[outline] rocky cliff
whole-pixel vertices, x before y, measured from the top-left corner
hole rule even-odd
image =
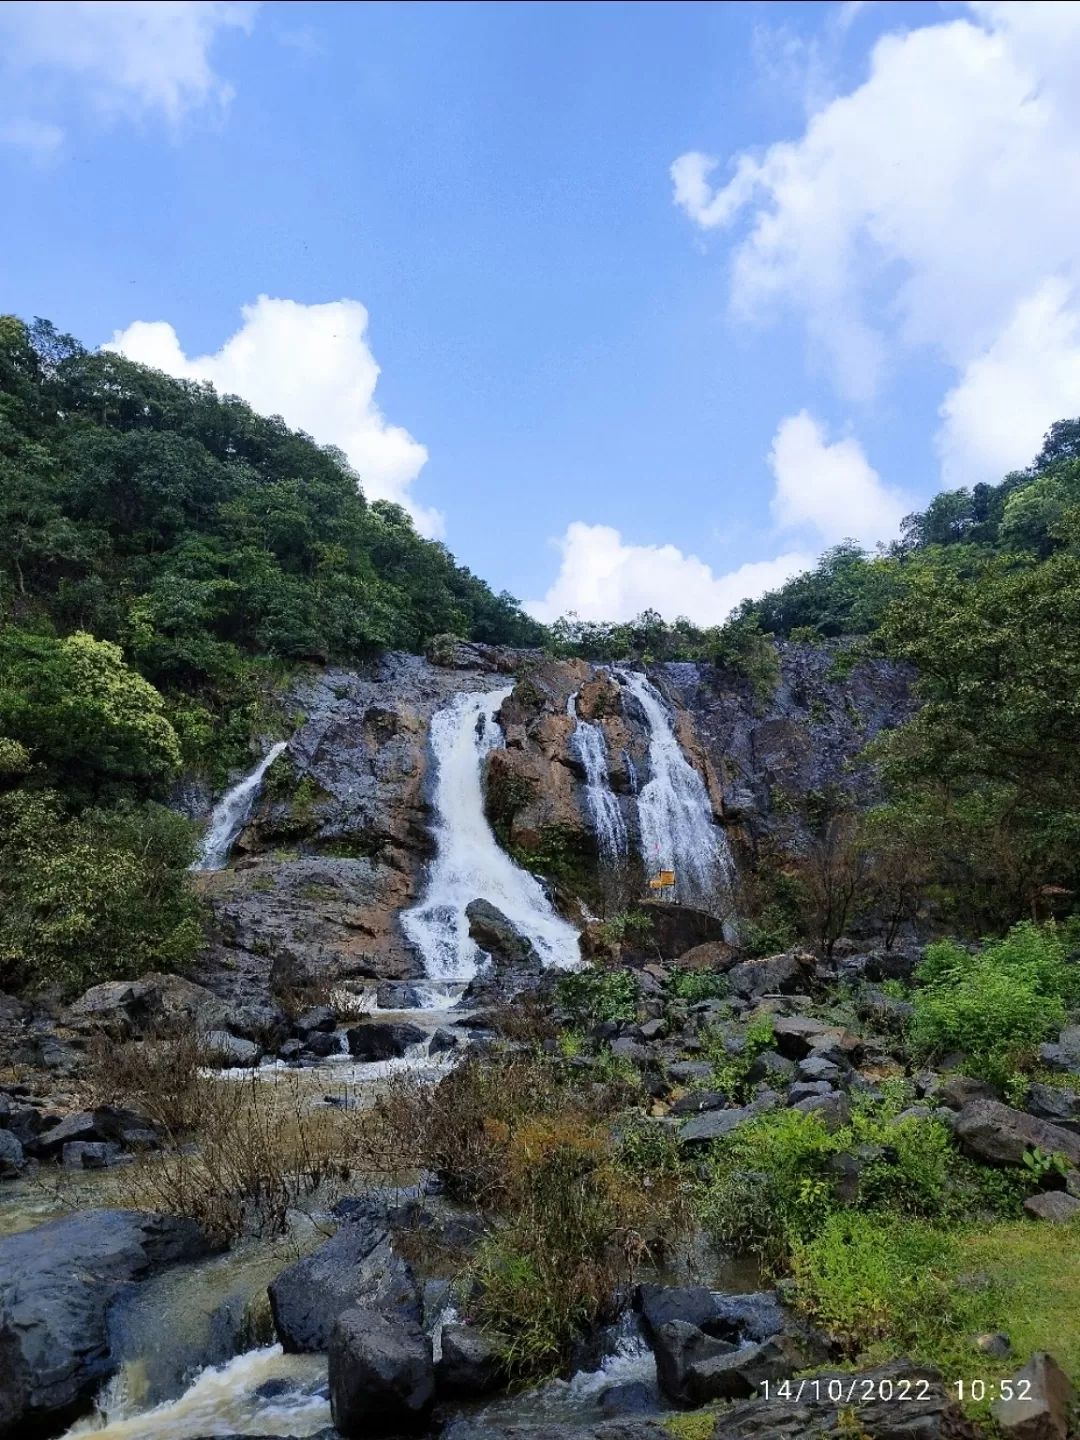
[[[486,647],[458,646],[432,660],[389,654],[367,673],[325,670],[295,683],[287,701],[299,720],[285,753],[271,768],[261,801],[237,844],[230,869],[200,877],[214,914],[214,941],[195,976],[230,1000],[304,981],[354,977],[403,979],[423,973],[419,958],[401,931],[399,913],[419,898],[432,849],[430,720],[460,692],[512,688],[497,713],[505,744],[486,759],[486,809],[496,835],[520,863],[544,876],[560,908],[572,919],[626,908],[644,894],[636,794],[649,777],[649,730],[640,705],[608,667]],[[780,684],[766,705],[756,701],[744,679],[700,664],[665,664],[649,673],[671,708],[678,742],[706,785],[715,821],[730,836],[737,866],[753,866],[763,854],[797,844],[807,797],[847,780],[847,764],[881,728],[899,723],[912,709],[909,677],[884,663],[862,664],[845,677],[834,673],[834,655],[824,648],[790,644],[780,646]],[[576,695],[575,714],[601,728],[608,753],[607,780],[627,835],[627,858],[620,865],[603,864],[570,702]]]

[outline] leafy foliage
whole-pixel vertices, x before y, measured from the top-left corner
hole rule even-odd
[[[1080,995],[1080,969],[1069,963],[1069,946],[1054,927],[1021,923],[1005,939],[987,945],[974,956],[947,939],[930,946],[917,974],[924,986],[913,994],[915,1011],[909,1035],[915,1052],[923,1058],[957,1049],[965,1054],[967,1071],[1000,1082],[1031,1061],[1038,1044],[1063,1026],[1068,1008]]]
[[[72,818],[55,792],[23,790],[0,797],[0,986],[54,987],[67,995],[105,979],[182,967],[202,944],[203,934],[199,904],[187,883],[186,868],[195,855],[194,828],[181,817],[157,804],[124,805],[107,810],[91,808]]]

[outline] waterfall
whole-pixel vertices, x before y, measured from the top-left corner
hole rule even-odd
[[[585,720],[577,714],[576,693],[567,701],[567,712],[576,722],[571,744],[586,773],[586,801],[597,835],[601,859],[611,864],[619,861],[627,853],[627,832],[617,799],[610,786],[607,744],[602,726]]]
[[[720,891],[726,888],[734,870],[726,837],[713,821],[711,805],[703,779],[682,754],[665,701],[643,673],[619,670],[618,675],[642,707],[649,729],[649,780],[641,787],[637,798],[643,857],[647,869],[654,874],[662,870],[675,871],[677,896],[683,901],[714,909]]]
[[[250,774],[228,790],[212,811],[202,843],[202,851],[199,858],[190,868],[197,871],[211,871],[223,869],[227,863],[232,846],[244,825],[262,785],[266,771],[286,747],[286,741],[276,743]]]
[[[483,810],[482,773],[484,758],[502,743],[502,735],[493,716],[513,686],[498,691],[460,694],[431,720],[430,739],[436,769],[434,798],[436,854],[421,903],[401,916],[404,932],[422,954],[430,981],[467,982],[476,972],[482,953],[470,937],[464,908],[474,899],[483,898],[496,907],[532,942],[545,965],[574,966],[581,960],[576,931],[558,916],[537,880],[512,861],[496,842]]]

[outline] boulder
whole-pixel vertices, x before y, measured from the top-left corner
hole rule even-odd
[[[111,1105],[102,1105],[93,1110],[93,1124],[98,1135],[105,1141],[112,1141],[127,1149],[141,1150],[158,1148],[160,1141],[160,1128],[154,1121],[137,1111]]]
[[[0,1179],[15,1177],[22,1173],[25,1165],[25,1159],[23,1147],[19,1140],[11,1130],[3,1129],[0,1132]]]
[[[93,1210],[81,1212],[0,1240],[0,1437],[14,1437],[61,1429],[91,1404],[95,1392],[120,1362],[111,1354],[107,1320],[110,1304],[126,1285],[149,1277],[171,1264],[203,1258],[211,1247],[197,1225],[187,1218],[123,1211]]]
[[[435,1399],[435,1377],[431,1341],[416,1322],[402,1317],[391,1318],[374,1309],[347,1308],[337,1319],[330,1338],[328,1362],[331,1411],[335,1427],[344,1437],[378,1437],[423,1432]]]
[[[406,1022],[390,1022],[369,1021],[349,1029],[346,1036],[350,1052],[355,1058],[363,1062],[372,1062],[404,1057],[409,1047],[426,1039],[428,1034],[416,1025]]]
[[[92,1170],[104,1169],[120,1160],[121,1156],[120,1147],[114,1143],[98,1141],[98,1142],[76,1141],[65,1144],[61,1153],[61,1163],[66,1168]]]
[[[137,1039],[148,1033],[160,1035],[180,1028],[206,1030],[230,1028],[229,1008],[210,990],[175,975],[151,973],[133,981],[111,981],[92,987],[65,1012],[61,1019],[67,1027],[82,1033],[102,1032],[116,1040]]]
[[[378,986],[376,997],[377,1006],[382,1010],[398,1011],[421,1008],[423,1003],[421,992],[414,986],[404,982],[393,982],[387,981]]]
[[[446,1027],[440,1027],[432,1033],[427,1052],[432,1055],[448,1052],[458,1047],[459,1037],[453,1031]]]
[[[420,1292],[409,1265],[393,1252],[390,1234],[369,1211],[363,1209],[340,1226],[336,1234],[312,1254],[288,1267],[270,1284],[268,1292],[276,1332],[286,1353],[326,1351],[336,1321],[343,1312],[359,1308],[378,1310],[396,1319],[419,1322],[423,1316]]]
[[[812,1097],[833,1094],[833,1087],[826,1081],[803,1082],[799,1080],[789,1088],[787,1102],[789,1106],[794,1107],[802,1101]]]
[[[860,1039],[840,1026],[828,1024],[808,1016],[777,1017],[773,1024],[774,1047],[779,1053],[795,1061],[803,1060],[813,1052],[830,1051],[834,1046],[846,1060],[852,1061],[861,1044]]]
[[[1025,1151],[1038,1148],[1048,1155],[1063,1152],[1074,1166],[1080,1165],[1080,1135],[992,1100],[976,1100],[965,1105],[957,1116],[954,1133],[965,1150],[976,1159],[993,1165],[1022,1165]]]
[[[712,941],[696,945],[678,957],[678,965],[684,969],[697,970],[713,970],[719,973],[725,973],[739,960],[739,951],[722,941]]]
[[[735,1367],[743,1352],[737,1344],[710,1336],[693,1324],[678,1318],[657,1327],[652,1336],[658,1383],[662,1392],[677,1404],[695,1406],[717,1399],[726,1399],[751,1394],[751,1387],[739,1376]]]
[[[817,1373],[790,1387],[798,1396],[787,1400],[774,1395],[740,1401],[718,1414],[710,1440],[833,1440],[841,1434],[859,1435],[867,1440],[979,1440],[979,1431],[966,1419],[935,1370],[902,1359],[868,1372]],[[897,1397],[905,1380],[909,1398],[900,1404]]]
[[[935,1097],[936,1103],[958,1110],[977,1100],[1001,1100],[1000,1092],[986,1082],[960,1074],[954,1074],[944,1077],[940,1082]]]
[[[685,1084],[703,1080],[707,1081],[711,1079],[715,1068],[707,1062],[701,1061],[677,1061],[667,1067],[667,1073],[670,1079],[679,1084]]]
[[[765,1050],[756,1056],[747,1075],[748,1082],[753,1085],[766,1080],[774,1084],[787,1084],[795,1075],[795,1066],[792,1061],[772,1050]]]
[[[436,1387],[440,1398],[467,1399],[479,1397],[502,1387],[506,1380],[504,1349],[494,1338],[472,1327],[460,1325],[444,1325],[441,1332],[441,1354],[435,1365]]]
[[[685,1123],[679,1132],[679,1140],[684,1145],[706,1144],[731,1134],[739,1125],[756,1118],[760,1111],[753,1106],[746,1106],[705,1112]]]
[[[991,1408],[993,1418],[1006,1440],[1065,1440],[1069,1433],[1068,1407],[1074,1392],[1068,1378],[1051,1356],[1044,1352],[1037,1352],[1012,1380],[1013,1393],[1011,1397],[998,1399]]]
[[[733,966],[727,973],[732,994],[744,1000],[755,1000],[769,994],[793,994],[806,992],[813,972],[812,958],[798,954],[783,954],[771,957],[744,961]]]
[[[1062,1190],[1038,1192],[1024,1200],[1024,1211],[1034,1219],[1058,1223],[1064,1223],[1074,1218],[1080,1210],[1080,1200]]]
[[[646,1336],[651,1340],[663,1326],[677,1321],[700,1329],[712,1320],[716,1313],[716,1295],[705,1286],[664,1286],[643,1282],[636,1288],[633,1305],[639,1313]]]
[[[490,902],[477,898],[467,905],[465,913],[469,923],[469,935],[479,947],[490,955],[496,974],[502,981],[520,988],[526,980],[539,978],[543,969],[540,957],[531,941],[519,932],[510,920]]]
[[[805,1081],[824,1081],[834,1085],[840,1082],[843,1072],[839,1066],[824,1058],[819,1054],[813,1052],[807,1057],[798,1063],[797,1073],[800,1080]]]
[[[308,1035],[303,1045],[303,1055],[315,1059],[325,1059],[342,1052],[338,1034],[322,1031],[315,1031]]]
[[[315,1032],[334,1032],[337,1022],[335,1011],[328,1004],[310,1008],[294,1021],[293,1029],[296,1036],[307,1039]]]
[[[1080,1108],[1076,1092],[1070,1089],[1034,1083],[1029,1086],[1023,1107],[1030,1113],[1067,1129],[1080,1130]]]
[[[671,1107],[671,1114],[679,1118],[725,1108],[729,1103],[729,1098],[723,1092],[711,1090],[698,1090],[682,1095]]]
[[[34,1154],[43,1158],[53,1158],[59,1155],[65,1145],[72,1142],[98,1141],[103,1138],[98,1129],[93,1114],[89,1112],[79,1112],[68,1116],[57,1124],[39,1134],[32,1143],[32,1150]]]
[[[851,1120],[851,1108],[849,1098],[841,1092],[834,1091],[828,1094],[811,1096],[799,1101],[793,1108],[803,1113],[816,1115],[830,1133],[840,1129]]]
[[[203,1040],[207,1063],[227,1068],[236,1067],[252,1067],[256,1065],[262,1054],[261,1048],[253,1041],[235,1036],[227,1030],[213,1030],[205,1033]]]
[[[649,917],[651,924],[649,931],[636,931],[626,936],[623,946],[625,958],[644,961],[683,961],[683,957],[705,945],[714,945],[724,941],[724,923],[713,914],[673,902],[647,900],[636,908]]]

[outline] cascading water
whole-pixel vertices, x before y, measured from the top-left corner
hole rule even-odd
[[[197,871],[212,871],[222,869],[226,866],[232,846],[244,825],[262,785],[266,772],[275,759],[285,750],[287,742],[282,741],[276,743],[251,773],[227,791],[213,810],[203,839],[201,856],[190,868]]]
[[[423,955],[429,981],[466,982],[475,974],[483,954],[470,936],[465,907],[474,899],[485,899],[501,911],[534,945],[544,963],[567,967],[580,963],[577,932],[557,915],[538,881],[515,864],[497,843],[484,815],[481,775],[484,759],[503,740],[494,715],[513,687],[497,691],[461,694],[432,718],[430,736],[436,768],[434,803],[436,852],[423,902],[402,916],[402,929]]]
[[[637,795],[643,859],[652,874],[667,869],[676,875],[676,894],[683,901],[715,909],[734,872],[726,837],[712,820],[712,809],[703,779],[682,754],[665,701],[642,672],[619,670],[617,674],[640,704],[649,728],[649,778]]]
[[[575,694],[567,701],[567,712],[575,721],[572,744],[586,774],[586,802],[596,830],[601,859],[610,864],[618,863],[627,853],[627,832],[617,799],[610,786],[607,743],[602,727],[582,718],[577,711]]]

